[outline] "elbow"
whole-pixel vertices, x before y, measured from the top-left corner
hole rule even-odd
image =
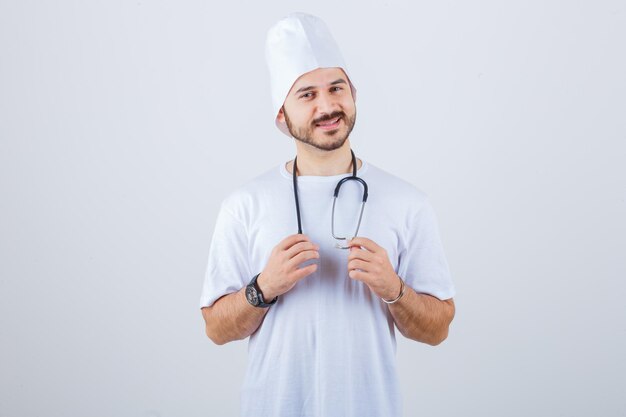
[[[435,346],[439,345],[444,341],[447,339],[449,331],[447,325],[444,329],[437,334],[432,335],[431,337],[424,341],[427,344],[431,346]]]
[[[436,346],[440,344],[447,339],[448,333],[448,327],[439,331],[423,332],[413,333],[405,331],[400,330],[401,334],[408,339],[412,340],[417,342],[424,343],[431,346]]]
[[[215,344],[220,346],[228,343],[233,341],[242,340],[243,338],[238,337],[231,333],[225,333],[223,330],[210,325],[210,321],[206,323],[205,332],[208,338]]]
[[[441,326],[438,331],[431,334],[429,340],[424,342],[430,345],[433,346],[441,345],[440,344],[447,339],[449,332],[449,328],[451,323],[454,318],[455,314],[455,308],[453,300],[446,300],[447,307],[445,310],[445,314],[443,318],[443,322]]]
[[[203,307],[202,310],[202,314],[205,321],[205,334],[211,341],[217,345],[223,345],[228,342],[223,336],[221,332],[220,333],[214,324],[215,320],[211,315],[211,308]]]
[[[207,337],[215,344],[220,346],[235,340],[237,339],[230,338],[224,333],[219,331],[211,326],[207,323],[205,330]]]
[[[453,319],[455,314],[455,310],[453,305],[447,309],[446,314],[439,328],[429,334],[422,342],[432,346],[436,346],[441,344],[448,338],[450,325]]]
[[[215,333],[210,330],[209,326],[206,326],[205,332],[207,336],[214,344],[219,345],[223,345],[228,342],[227,341],[221,338]]]

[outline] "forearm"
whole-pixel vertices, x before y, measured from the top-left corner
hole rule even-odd
[[[435,297],[425,294],[416,293],[412,288],[406,286],[405,293],[401,299],[395,303],[388,306],[396,325],[402,334],[407,338],[432,345],[436,345],[445,340],[448,334],[449,326],[454,316],[455,310],[453,299],[441,301]]]
[[[240,340],[245,338],[256,331],[261,324],[268,309],[251,306],[245,296],[245,287],[238,291],[222,297],[215,302],[211,307],[206,307],[202,308],[202,312],[206,325],[206,334],[216,344],[221,345],[236,340]]]

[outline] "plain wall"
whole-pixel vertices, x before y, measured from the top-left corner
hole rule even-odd
[[[351,140],[356,155],[407,180],[430,195],[440,222],[441,236],[457,290],[457,313],[448,340],[435,348],[399,338],[398,351],[406,416],[622,416],[626,414],[626,302],[626,57],[626,9],[623,1],[429,2],[399,1],[302,2],[114,1],[0,1],[0,417],[70,416],[217,417],[238,415],[240,389],[247,358],[245,341],[215,347],[206,336],[198,304],[214,222],[221,200],[237,186],[296,155],[293,142],[274,127],[263,47],[266,30],[288,11],[308,11],[325,19],[342,49],[358,92],[358,118]]]

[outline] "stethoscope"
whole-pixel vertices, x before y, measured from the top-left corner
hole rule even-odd
[[[356,175],[357,169],[356,158],[354,153],[351,149],[353,174],[343,178],[338,182],[334,191],[332,212],[331,217],[331,231],[333,238],[339,241],[347,241],[357,236],[363,215],[364,207],[368,197],[368,187],[367,183]],[[344,237],[339,237],[335,235],[334,220],[335,207],[341,185],[350,180],[355,180],[359,182],[363,185],[363,194],[361,207],[358,222],[355,233],[352,238]],[[297,155],[294,159],[293,170],[293,186],[294,192],[298,226],[298,233],[302,234],[301,220],[297,187],[297,177],[296,173],[297,169]],[[335,247],[339,249],[349,249],[349,247],[336,242]]]

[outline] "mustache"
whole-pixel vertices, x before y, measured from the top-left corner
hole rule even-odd
[[[313,123],[314,125],[317,124],[328,121],[332,120],[338,117],[343,118],[346,114],[342,111],[336,111],[328,115],[326,115],[314,120]]]

